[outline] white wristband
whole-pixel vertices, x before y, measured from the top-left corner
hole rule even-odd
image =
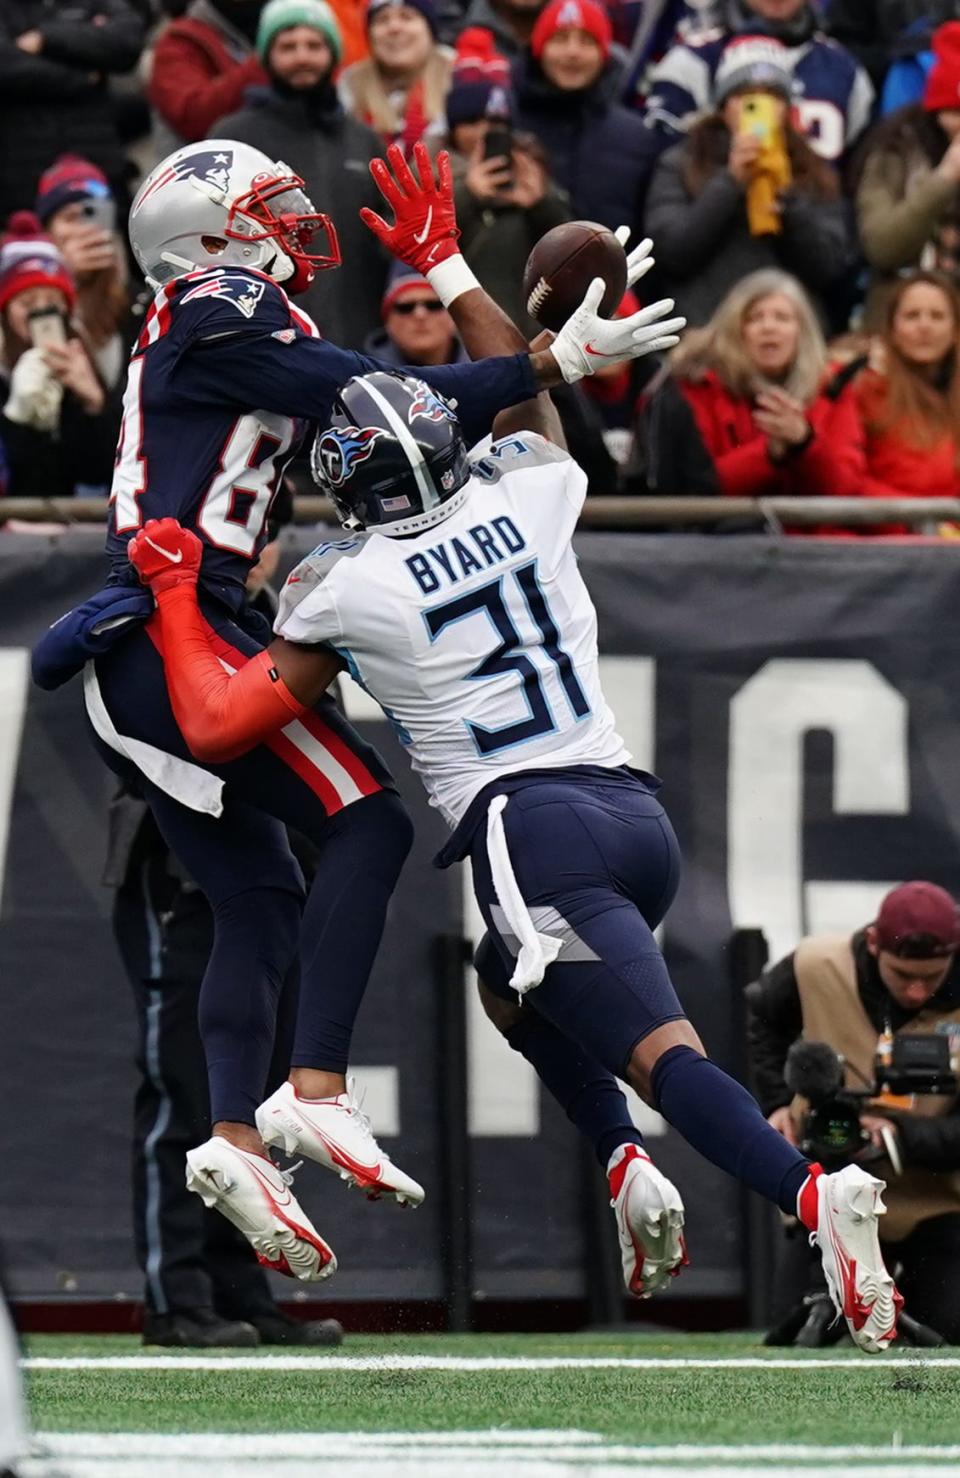
[[[455,299],[465,293],[480,287],[479,282],[461,254],[457,253],[426,272],[427,280],[443,304],[448,309]]]

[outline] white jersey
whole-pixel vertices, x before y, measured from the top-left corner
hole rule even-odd
[[[414,537],[393,538],[371,531],[320,546],[296,567],[283,589],[275,631],[295,643],[329,643],[345,656],[351,672],[375,698],[394,725],[435,806],[455,826],[476,794],[493,779],[524,770],[582,765],[619,766],[630,760],[599,684],[596,612],[579,572],[571,540],[586,494],[586,476],[568,454],[536,434],[526,432],[474,449],[467,499],[446,521]]]

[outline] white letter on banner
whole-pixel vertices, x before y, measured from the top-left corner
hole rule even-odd
[[[531,1066],[507,1044],[485,1016],[475,985],[475,971],[468,965],[466,971],[469,1071],[469,1128],[471,1135],[491,1137],[534,1137],[540,1130],[538,1078]],[[601,680],[606,697],[617,718],[617,727],[639,768],[653,768],[656,663],[650,657],[608,656],[600,659]],[[462,868],[465,935],[474,947],[483,933],[483,923],[473,896],[469,867]],[[663,1133],[663,1121],[627,1088],[633,1118],[647,1134]]]
[[[29,653],[28,649],[11,648],[0,650],[0,903],[2,899],[13,792],[19,756],[29,674]]]
[[[845,927],[853,929],[869,918],[887,883],[811,883],[804,894],[802,824],[803,744],[807,732],[827,730],[834,738],[833,806],[837,815],[870,814],[904,815],[909,809],[908,709],[905,699],[867,661],[773,659],[746,683],[731,703],[728,772],[728,892],[733,928],[763,928],[773,961],[790,952],[804,935],[829,923],[836,928],[840,906],[850,909]]]

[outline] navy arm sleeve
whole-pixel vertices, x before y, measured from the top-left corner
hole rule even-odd
[[[338,389],[354,375],[397,368],[301,332],[291,333],[283,299],[269,294],[257,305],[255,317],[241,323],[233,307],[208,299],[188,305],[193,311],[172,330],[179,337],[177,364],[170,386],[194,403],[235,404],[242,410],[260,409],[325,423]],[[450,366],[408,369],[448,399],[455,400],[467,443],[473,445],[489,432],[497,412],[535,396],[538,390],[527,353]]]

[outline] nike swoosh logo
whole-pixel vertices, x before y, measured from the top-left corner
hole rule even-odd
[[[381,1162],[379,1158],[367,1163],[355,1159],[303,1116],[305,1125],[326,1149],[332,1158],[339,1166],[363,1177],[372,1176],[375,1180],[380,1180]]]
[[[271,1184],[269,1180],[254,1166],[247,1162],[250,1170],[261,1185],[269,1194],[275,1205],[282,1208],[292,1205],[293,1198],[289,1188],[285,1187],[281,1190]]]
[[[174,553],[158,545],[148,536],[144,535],[145,542],[158,553],[172,563],[177,564],[182,563],[183,555],[182,550]]]
[[[609,354],[595,349],[590,343],[584,345],[586,353],[594,357],[612,358],[623,358],[622,354]]]
[[[414,233],[414,239],[417,244],[423,244],[426,240],[432,223],[433,207],[429,206],[426,222],[421,233]]]

